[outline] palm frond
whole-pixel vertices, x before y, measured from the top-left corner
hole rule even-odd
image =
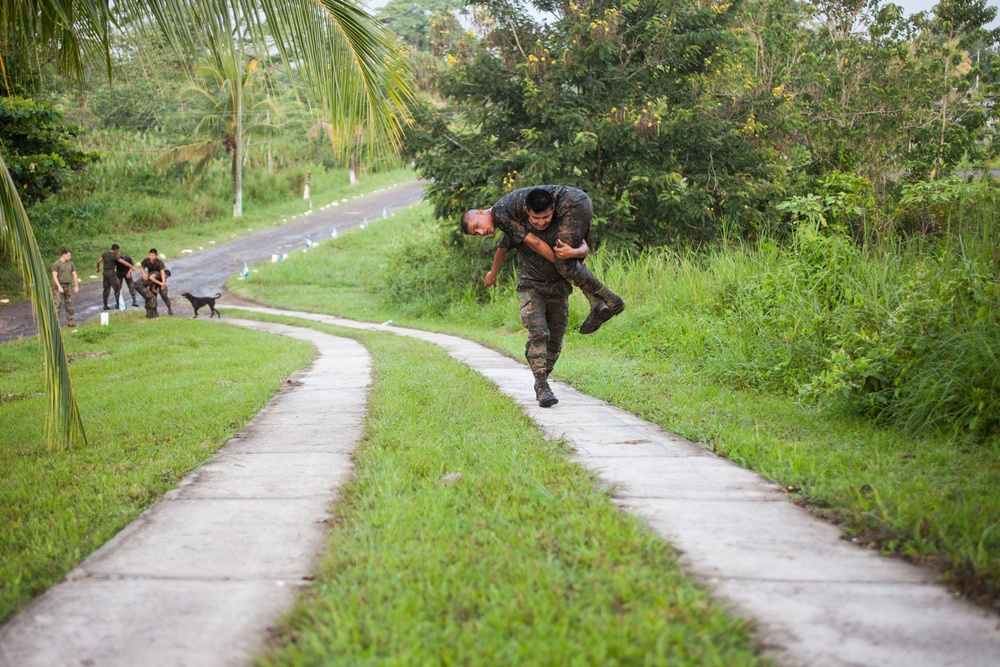
[[[49,443],[64,445],[85,445],[87,441],[81,417],[74,398],[65,351],[58,319],[51,295],[50,279],[46,264],[41,258],[36,241],[23,206],[17,194],[17,189],[0,155],[0,244],[11,253],[29,291],[39,327],[40,341],[45,360],[46,393],[49,405],[46,430]]]

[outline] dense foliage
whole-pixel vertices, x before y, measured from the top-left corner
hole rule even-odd
[[[837,195],[862,200],[866,211],[852,222],[856,235],[883,235],[885,229],[910,226],[924,232],[922,222],[897,218],[902,183],[940,178],[960,166],[986,165],[997,154],[990,119],[998,113],[990,98],[996,90],[996,48],[1000,31],[985,28],[997,15],[985,0],[943,0],[932,13],[906,17],[899,6],[879,2],[760,0],[723,4],[668,0],[533,2],[536,9],[551,11],[552,21],[541,22],[516,2],[486,1],[476,26],[479,37],[467,34],[445,46],[436,92],[448,105],[427,102],[409,133],[409,147],[422,174],[433,181],[429,196],[439,215],[452,219],[460,209],[487,205],[514,187],[541,182],[567,183],[586,189],[596,202],[596,228],[602,237],[632,248],[666,245],[685,239],[703,241],[734,233],[792,235],[791,216],[778,206],[793,197]]]
[[[745,131],[748,113],[708,94],[696,84],[718,52],[733,48],[734,36],[729,27],[736,15],[736,5],[702,6],[682,0],[638,0],[631,2],[586,2],[566,4],[551,24],[538,24],[517,7],[499,2],[491,6],[493,19],[483,21],[484,38],[460,43],[447,53],[450,64],[439,85],[441,93],[456,106],[453,118],[425,107],[409,144],[423,173],[434,180],[428,194],[440,215],[451,216],[463,208],[488,205],[505,192],[525,184],[548,182],[572,184],[589,192],[596,203],[596,227],[602,235],[640,244],[676,238],[712,236],[719,216],[758,209],[770,193],[767,150],[750,142]]]
[[[63,111],[51,104],[13,96],[0,98],[0,150],[24,204],[28,206],[62,190],[68,170],[81,170],[87,165],[100,159],[100,152],[79,150],[75,141],[83,129],[75,125],[64,122]]]

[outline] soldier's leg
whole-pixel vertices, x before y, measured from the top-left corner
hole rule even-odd
[[[136,294],[137,294],[134,282],[129,274],[123,278],[126,284],[134,307],[138,306],[136,299]]]
[[[160,290],[160,296],[163,300],[168,310],[168,315],[173,315],[167,287],[164,285]]]
[[[144,299],[147,319],[157,317],[156,309],[157,297],[151,290],[148,284],[144,281],[138,281],[136,284],[136,290]]]
[[[579,287],[591,306],[591,312],[579,330],[585,334],[594,332],[606,321],[624,310],[625,304],[623,300],[599,281],[580,259],[562,260],[557,258],[555,262],[556,269],[570,284]],[[558,238],[571,247],[578,247],[588,234],[593,214],[592,204],[588,196],[582,195],[578,197],[563,196],[560,200],[557,212]]]
[[[551,373],[560,355],[563,343],[563,339],[568,327],[569,311],[568,294],[558,296],[552,296],[547,299],[546,309],[549,334],[546,350],[546,377]]]
[[[56,314],[57,324],[59,321],[59,313],[60,307],[63,301],[63,295],[59,292],[57,288],[53,287],[52,296],[54,308]]]
[[[546,351],[548,343],[549,335],[544,296],[534,290],[518,290],[519,311],[521,322],[528,332],[528,338],[525,349],[525,356],[535,380],[534,386],[537,400],[542,407],[548,407],[558,402],[547,383],[546,362]]]
[[[114,284],[115,274],[105,271],[103,274],[103,310],[109,310],[110,308],[108,304],[108,298]]]
[[[64,285],[63,297],[67,320],[67,326],[71,327],[75,326],[74,319],[73,294],[73,288],[69,285]]]

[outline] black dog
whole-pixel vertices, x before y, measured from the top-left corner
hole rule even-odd
[[[219,314],[215,307],[215,303],[216,299],[221,297],[221,293],[217,294],[213,297],[202,297],[194,296],[187,292],[185,292],[180,295],[187,299],[191,304],[194,310],[194,317],[198,317],[198,310],[205,305],[209,306],[211,311],[210,318],[215,315],[218,315],[221,320],[221,314]]]

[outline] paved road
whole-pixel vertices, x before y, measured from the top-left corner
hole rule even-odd
[[[179,295],[186,290],[197,295],[211,295],[223,291],[226,280],[243,267],[244,262],[250,265],[270,260],[272,255],[300,250],[305,247],[305,239],[308,235],[315,241],[329,239],[334,229],[341,232],[357,227],[367,219],[372,220],[414,204],[422,199],[423,182],[408,182],[353,199],[338,202],[338,206],[321,209],[284,224],[189,255],[168,258],[166,264],[173,274],[169,284],[172,301],[178,304],[177,312],[190,312],[187,302]],[[29,301],[0,307],[0,343],[38,333]],[[100,280],[81,285],[80,293],[73,296],[77,323],[98,317],[102,307],[102,285]],[[90,267],[89,260],[76,257],[78,266]],[[140,259],[142,255],[133,253],[133,257]]]

